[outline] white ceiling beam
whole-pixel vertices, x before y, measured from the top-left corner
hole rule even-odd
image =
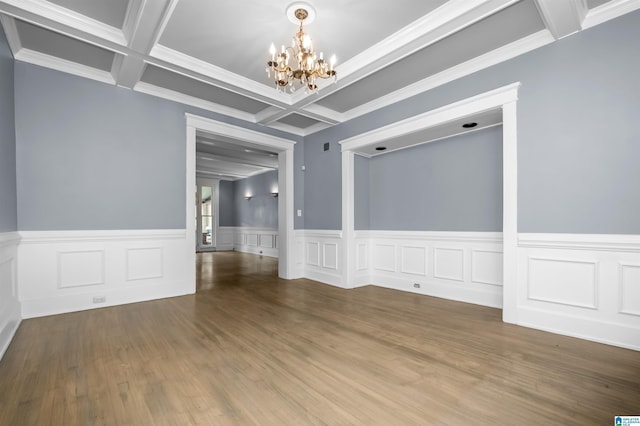
[[[556,40],[557,40],[582,30],[582,24],[588,12],[588,8],[586,0],[536,0],[536,4],[547,27]]]
[[[197,152],[196,155],[197,160],[203,160],[210,161],[210,164],[224,163],[245,166],[253,166],[263,168],[278,168],[278,158],[274,156],[274,161],[267,157],[259,158],[255,156],[244,156],[241,158],[236,158],[228,156],[201,152]]]
[[[142,0],[131,0],[125,17],[124,32],[127,37],[129,47],[132,51],[139,52],[144,56],[148,55],[159,37],[160,33],[168,14],[172,11],[177,0],[156,0],[152,1]],[[136,55],[123,55],[114,60],[112,72],[117,85],[128,88],[133,89],[142,77],[146,64],[142,56]]]
[[[19,53],[22,48],[22,46],[18,32],[15,20],[14,18],[4,15],[0,15],[0,23],[4,29],[5,34],[10,48],[14,57]]]

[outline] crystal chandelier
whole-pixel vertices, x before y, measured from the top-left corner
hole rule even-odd
[[[282,45],[281,51],[277,52],[273,42],[270,48],[271,59],[267,63],[266,71],[269,78],[273,78],[276,88],[280,91],[294,92],[297,88],[296,86],[305,87],[306,92],[317,92],[318,88],[316,82],[317,78],[327,79],[333,77],[334,83],[337,78],[335,68],[336,56],[332,56],[329,62],[325,61],[323,51],[317,56],[313,49],[311,38],[303,32],[303,24],[306,19],[309,24],[315,15],[313,8],[305,3],[296,3],[288,7],[287,14],[291,20],[295,19],[299,21],[299,29],[293,38],[291,46]]]

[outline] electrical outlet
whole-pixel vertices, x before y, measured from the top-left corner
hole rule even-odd
[[[413,286],[415,288],[421,288],[421,287],[420,283],[414,283]]]
[[[106,296],[102,295],[100,296],[94,296],[93,298],[93,302],[94,304],[101,303],[105,303],[106,301]]]

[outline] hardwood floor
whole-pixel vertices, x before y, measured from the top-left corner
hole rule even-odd
[[[295,425],[311,424],[536,425],[611,425],[615,414],[640,415],[640,353],[502,323],[500,310],[373,287],[344,290],[305,280],[279,281],[275,259],[231,252],[198,254],[198,294],[182,297],[26,320],[0,363],[0,425],[64,425],[87,424],[130,425],[234,424]]]

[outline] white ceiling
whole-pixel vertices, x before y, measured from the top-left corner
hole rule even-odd
[[[292,0],[112,0],[0,0],[0,20],[16,60],[32,63],[184,103],[303,136],[354,118],[546,44],[573,33],[640,8],[640,0],[397,0],[308,0],[316,10],[316,20],[304,28],[313,37],[315,49],[338,56],[338,82],[323,81],[318,94],[307,94],[301,89],[292,95],[277,92],[266,75],[265,69],[270,43],[288,45],[297,28],[287,18],[285,11]]]

